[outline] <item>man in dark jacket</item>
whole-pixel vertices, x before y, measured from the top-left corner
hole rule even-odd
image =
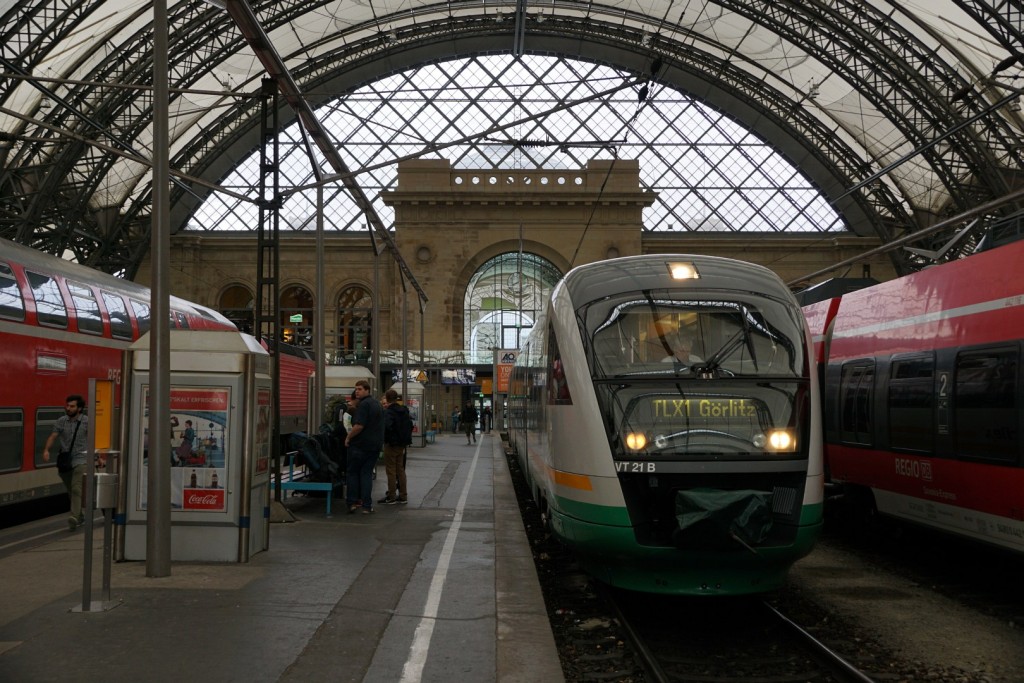
[[[412,443],[412,419],[407,407],[400,402],[400,395],[392,388],[385,393],[385,433],[383,451],[387,482],[386,496],[377,502],[384,504],[408,504],[407,484],[405,468],[405,448]]]
[[[352,419],[352,427],[346,436],[345,445],[347,449],[346,470],[346,480],[347,486],[346,497],[350,514],[361,510],[363,514],[373,513],[372,477],[384,440],[384,427],[383,410],[379,402],[372,397],[369,382],[360,379],[356,384],[354,395],[356,403]]]
[[[463,409],[460,414],[460,423],[466,435],[468,445],[476,442],[475,434],[476,424],[478,417],[478,413],[473,405],[472,401],[467,401]]]

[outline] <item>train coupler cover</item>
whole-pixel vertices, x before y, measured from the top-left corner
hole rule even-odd
[[[675,514],[678,526],[674,533],[674,541],[677,547],[699,547],[734,548],[738,545],[754,552],[753,547],[767,539],[772,526],[772,493],[752,490],[692,489],[676,491]]]

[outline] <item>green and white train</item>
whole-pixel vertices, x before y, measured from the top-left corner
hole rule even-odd
[[[821,419],[811,342],[801,309],[779,277],[763,267],[730,259],[689,255],[648,255],[604,261],[574,268],[556,286],[519,355],[509,388],[510,440],[532,492],[553,533],[574,550],[583,567],[599,581],[631,590],[682,595],[734,595],[760,593],[780,587],[791,564],[810,551],[822,525],[823,479]]]

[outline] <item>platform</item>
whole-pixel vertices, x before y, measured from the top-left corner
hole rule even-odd
[[[464,435],[441,434],[424,448],[408,449],[409,505],[375,505],[374,515],[347,514],[341,501],[336,501],[334,517],[326,518],[323,498],[288,500],[297,522],[272,524],[269,550],[255,555],[248,564],[172,563],[171,577],[146,578],[144,562],[114,563],[111,584],[112,610],[80,612],[84,532],[68,532],[63,516],[20,528],[0,534],[0,681],[179,681],[195,676],[218,681],[547,682],[564,680],[498,434],[494,431],[467,447]],[[92,600],[100,600],[102,532],[96,524]],[[385,488],[383,465],[379,465],[373,498],[383,498]]]

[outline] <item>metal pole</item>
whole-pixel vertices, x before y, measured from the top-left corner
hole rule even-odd
[[[404,285],[404,278],[401,296],[402,338],[402,349],[403,353],[402,370],[402,381],[401,379],[403,401],[408,401],[408,340],[407,331],[408,325],[407,302],[407,290]]]
[[[152,290],[149,369],[149,433],[147,507],[146,572],[147,577],[165,577],[171,574],[170,499],[170,435],[169,249],[169,159],[168,26],[167,0],[154,0],[153,91],[153,199],[150,253],[152,268],[151,286]]]
[[[324,299],[325,295],[324,266],[324,191],[322,183],[317,185],[316,261],[315,285],[316,291],[315,298],[314,321],[315,333],[314,338],[315,370],[312,405],[314,411],[312,415],[319,422],[323,411],[323,404],[325,397],[325,345],[326,333],[324,327]],[[308,432],[312,434],[314,430],[319,428],[319,423],[310,423],[307,427]]]
[[[371,335],[372,339],[372,352],[373,356],[372,369],[374,381],[378,383],[380,376],[380,351],[381,345],[379,316],[380,318],[380,254],[383,249],[379,249],[372,228],[370,230],[371,242],[374,252],[374,279],[372,303]]]
[[[427,365],[425,355],[425,336],[424,332],[425,322],[425,302],[420,298],[420,355],[422,366],[422,370],[426,375],[427,371]],[[426,391],[424,390],[421,396],[420,415],[420,429],[421,447],[425,448],[426,444],[427,419],[426,408]]]
[[[93,521],[95,466],[94,460],[95,452],[96,426],[96,378],[89,378],[87,405],[89,409],[89,437],[87,441],[86,467],[83,506],[85,518],[82,606],[82,612],[91,611],[91,596],[93,553]],[[74,515],[76,511],[72,510],[70,514]],[[72,442],[72,453],[74,447]]]

